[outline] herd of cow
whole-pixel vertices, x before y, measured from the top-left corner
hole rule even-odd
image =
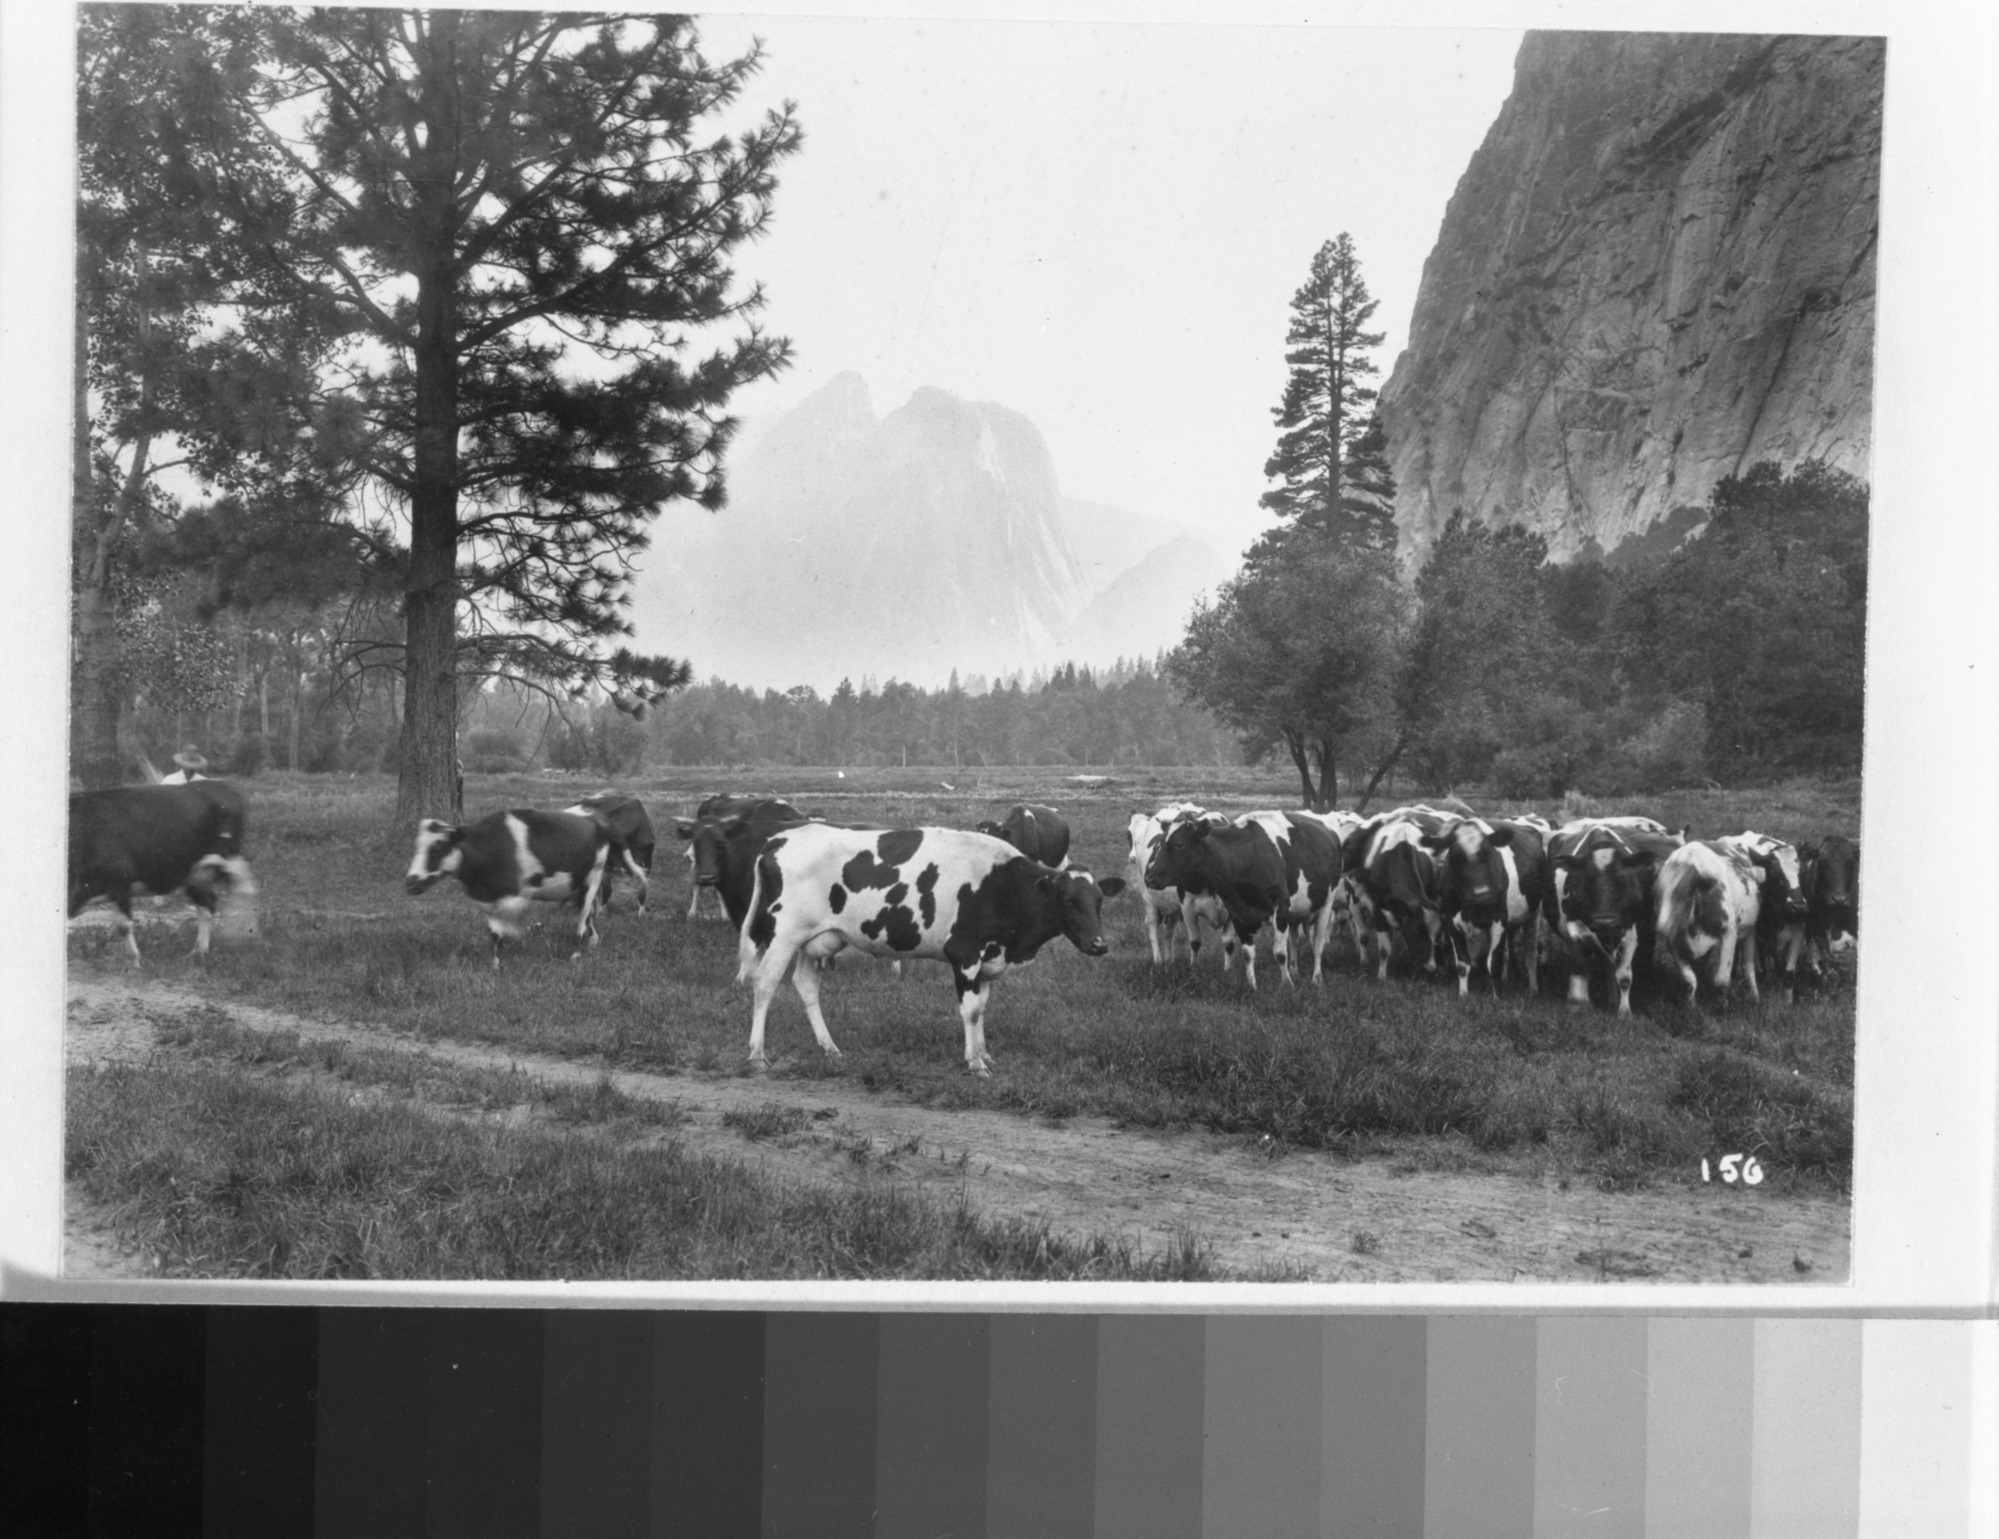
[[[1060,935],[1091,957],[1105,954],[1100,905],[1130,886],[1141,895],[1153,963],[1172,961],[1177,927],[1196,958],[1207,930],[1219,938],[1225,970],[1240,952],[1253,989],[1258,937],[1267,926],[1287,984],[1296,965],[1321,983],[1325,950],[1339,927],[1383,979],[1398,938],[1415,968],[1454,967],[1461,995],[1479,970],[1495,994],[1511,963],[1535,993],[1544,956],[1566,964],[1570,1003],[1588,1006],[1593,985],[1626,1017],[1637,965],[1663,953],[1690,1001],[1703,980],[1724,1000],[1737,976],[1759,998],[1758,964],[1769,967],[1788,1002],[1802,970],[1819,974],[1857,938],[1858,846],[1838,835],[1804,848],[1752,832],[1696,842],[1644,816],[1583,817],[1558,828],[1535,816],[1482,819],[1463,807],[1406,806],[1365,819],[1356,813],[1253,812],[1231,817],[1183,801],[1129,818],[1129,876],[1099,879],[1069,862],[1070,829],[1052,808],[1024,804],[971,830],[832,823],[776,796],[720,795],[675,823],[694,877],[690,919],[712,893],[739,937],[739,981],[753,985],[750,1061],[762,1067],[768,1005],[788,973],[822,1050],[838,1055],[819,1004],[821,973],[841,950],[947,963],[956,987],[969,1071],[988,1073],[983,1018],[992,981]],[[424,820],[404,884],[413,895],[452,875],[486,912],[494,962],[534,901],[577,908],[577,956],[598,941],[597,920],[619,875],[633,876],[645,911],[656,840],[640,801],[606,790],[558,812],[510,809],[464,824]],[[71,794],[68,912],[100,897],[113,902],[134,961],[133,894],[185,892],[199,913],[196,951],[206,952],[219,900],[256,890],[243,850],[244,800],[230,785],[201,780]]]

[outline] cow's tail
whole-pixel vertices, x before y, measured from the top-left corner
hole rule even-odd
[[[1682,863],[1669,862],[1660,870],[1655,889],[1656,933],[1670,944],[1696,926],[1696,922],[1710,919],[1710,909],[1718,908],[1719,896],[1711,882],[1704,881],[1694,870]]]
[[[767,909],[767,897],[773,895],[777,886],[776,882],[767,880],[767,874],[775,877],[775,858],[767,851],[759,855],[755,864],[750,900],[739,938],[737,983],[748,983],[767,949],[774,932],[774,923]]]

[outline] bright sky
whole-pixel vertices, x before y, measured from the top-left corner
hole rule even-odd
[[[750,92],[759,107],[789,97],[797,103],[807,143],[782,174],[774,232],[740,257],[740,270],[767,283],[769,329],[793,338],[798,362],[786,377],[738,396],[747,416],[784,408],[842,370],[863,374],[883,415],[925,384],[1023,411],[1046,435],[1064,492],[1209,529],[1240,546],[1261,526],[1262,466],[1274,443],[1289,303],[1323,241],[1351,232],[1387,338],[1375,357],[1385,380],[1403,343],[1423,268],[1453,188],[1508,93],[1520,31],[708,16],[701,25],[710,56],[739,52],[753,34],[767,43],[767,68]]]

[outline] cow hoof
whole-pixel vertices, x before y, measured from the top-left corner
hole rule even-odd
[[[967,1063],[967,1072],[981,1078],[990,1078],[990,1069],[985,1063]]]

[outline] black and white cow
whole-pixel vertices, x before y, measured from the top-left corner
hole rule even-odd
[[[683,856],[688,864],[691,888],[690,901],[686,916],[690,921],[699,917],[704,895],[711,900],[710,909],[719,908],[725,916],[729,911],[714,880],[704,883],[701,879],[695,841],[696,830],[705,823],[713,824],[762,811],[767,822],[807,820],[807,815],[787,800],[767,794],[721,793],[703,800],[691,817],[676,819],[675,829],[677,837],[688,844]],[[740,928],[741,915],[731,916],[732,927]],[[744,892],[749,878],[746,874]]]
[[[1410,954],[1428,973],[1436,970],[1435,956],[1443,925],[1435,861],[1424,840],[1438,836],[1459,820],[1459,815],[1419,805],[1396,809],[1362,823],[1348,834],[1342,845],[1342,866],[1349,883],[1349,900],[1362,933],[1373,936],[1378,978],[1386,980],[1394,935],[1400,933]]]
[[[503,937],[519,934],[519,923],[533,902],[577,903],[580,910],[573,961],[599,942],[597,913],[615,842],[601,820],[568,813],[518,809],[494,813],[466,825],[428,818],[419,824],[412,861],[404,879],[407,893],[420,895],[445,876],[457,876],[468,896],[486,912],[494,967],[498,968]]]
[[[1530,995],[1538,991],[1538,930],[1545,888],[1545,852],[1541,830],[1523,821],[1464,818],[1422,842],[1436,860],[1438,905],[1451,945],[1461,998],[1467,995],[1471,969],[1483,958],[1491,990],[1497,995],[1500,972],[1509,940],[1523,952]]]
[[[1219,898],[1230,921],[1224,939],[1225,967],[1239,947],[1246,956],[1245,981],[1255,989],[1255,939],[1266,924],[1274,926],[1274,949],[1286,984],[1293,984],[1292,933],[1300,930],[1312,954],[1314,982],[1323,982],[1323,950],[1330,924],[1330,894],[1340,875],[1339,846],[1321,823],[1280,812],[1254,812],[1220,825],[1204,819],[1184,819],[1169,827],[1146,867],[1145,884]]]
[[[1081,869],[1058,870],[1026,858],[1006,842],[975,832],[937,828],[872,831],[809,823],[772,835],[758,858],[751,907],[740,941],[738,981],[754,985],[749,1062],[765,1067],[764,1036],[769,1005],[788,969],[822,1051],[838,1056],[819,1003],[821,974],[798,959],[823,960],[851,947],[879,957],[938,959],[948,963],[956,986],[967,1070],[983,1077],[991,1067],[985,1044],[985,1011],[992,982],[1010,967],[1031,962],[1044,944],[1063,935],[1088,956],[1102,956],[1109,948],[1101,932],[1100,903],[1124,889],[1119,877],[1099,882]]]
[[[591,817],[603,823],[616,844],[606,877],[600,905],[609,911],[616,873],[621,869],[631,872],[639,885],[638,913],[648,912],[649,881],[656,845],[655,832],[646,809],[639,800],[607,789],[596,793],[563,810],[570,814]]]
[[[1000,821],[986,820],[975,825],[978,831],[1004,840],[1031,860],[1059,869],[1066,866],[1071,839],[1069,825],[1054,808],[1043,805],[1015,804]]]
[[[1697,965],[1712,953],[1712,987],[1722,1002],[1726,1002],[1740,954],[1741,973],[1753,1000],[1760,1000],[1756,971],[1758,932],[1764,917],[1766,887],[1782,893],[1784,859],[1780,850],[1762,847],[1762,836],[1744,835],[1690,843],[1674,850],[1660,866],[1655,889],[1657,937],[1681,976],[1688,1002],[1696,1000],[1700,981]],[[1791,859],[1791,871],[1795,873],[1795,850],[1782,844]]]
[[[1189,802],[1167,804],[1155,813],[1133,813],[1128,822],[1127,884],[1141,894],[1153,963],[1158,966],[1172,960],[1174,926],[1184,925],[1188,940],[1190,964],[1197,959],[1202,942],[1202,926],[1221,934],[1227,924],[1227,911],[1217,896],[1191,893],[1175,887],[1155,888],[1145,882],[1145,870],[1170,825],[1186,817],[1224,823],[1227,819]],[[1226,967],[1229,954],[1225,948],[1221,954]]]
[[[127,786],[72,794],[69,799],[68,860],[68,916],[74,918],[86,904],[99,898],[111,901],[119,914],[120,929],[136,966],[141,962],[132,917],[133,895],[184,893],[197,910],[196,954],[208,952],[217,908],[223,897],[255,895],[257,888],[244,854],[245,804],[241,794],[224,782],[205,779],[190,784]]]
[[[1798,967],[1806,947],[1809,907],[1802,879],[1802,863],[1798,849],[1786,841],[1751,832],[1724,837],[1716,842],[1737,846],[1754,859],[1765,874],[1760,895],[1757,947],[1758,960],[1778,975],[1786,1004],[1795,1002]]]
[[[1857,950],[1859,887],[1859,845],[1836,834],[1813,846],[1800,847],[1801,879],[1807,902],[1807,961],[1814,971],[1825,972],[1831,970],[1833,954]]]
[[[1547,839],[1546,908],[1551,926],[1557,930],[1569,968],[1569,1004],[1576,1009],[1590,1005],[1590,976],[1599,966],[1604,970],[1606,1003],[1613,1001],[1618,1017],[1630,1017],[1636,960],[1651,959],[1656,928],[1653,890],[1661,863],[1684,842],[1654,820],[1643,818],[1583,818],[1565,824]]]

